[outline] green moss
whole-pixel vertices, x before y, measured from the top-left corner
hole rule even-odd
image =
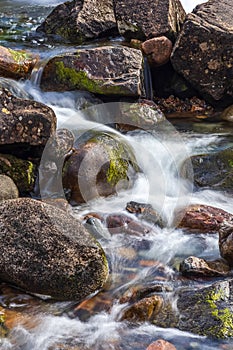
[[[206,301],[210,307],[212,316],[218,321],[220,321],[221,327],[213,327],[213,329],[211,329],[211,333],[212,333],[219,338],[232,337],[233,335],[233,313],[228,308],[220,309],[218,307],[217,302],[223,299],[224,295],[223,291],[219,290],[218,292],[212,292],[208,295],[208,299]]]
[[[120,145],[116,148],[112,148],[107,150],[109,155],[110,160],[109,164],[109,168],[107,172],[107,182],[114,186],[121,180],[127,179],[127,173],[129,164],[128,163],[126,159],[124,159],[124,153],[125,153],[124,149],[122,145]]]
[[[116,94],[121,95],[126,95],[130,92],[125,88],[118,85],[105,85],[106,82],[104,80],[96,79],[91,78],[86,71],[82,70],[78,70],[69,67],[65,67],[64,62],[60,61],[55,62],[56,70],[55,74],[60,82],[69,86],[70,89],[86,90],[93,93],[102,94],[112,95]]]
[[[27,60],[31,59],[31,55],[29,53],[22,51],[16,51],[9,48],[8,50],[12,57],[14,61],[18,63],[18,64],[22,63]]]

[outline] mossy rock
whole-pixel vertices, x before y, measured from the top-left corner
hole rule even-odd
[[[0,174],[3,174],[8,176],[13,180],[17,187],[20,193],[26,193],[32,191],[34,186],[35,176],[35,166],[31,161],[25,160],[20,159],[8,154],[8,155],[4,154],[0,154]]]

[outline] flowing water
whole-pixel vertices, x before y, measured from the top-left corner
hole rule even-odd
[[[8,310],[8,325],[11,331],[7,338],[0,338],[0,349],[5,350],[60,350],[64,349],[79,350],[126,350],[130,349],[145,350],[150,343],[159,338],[165,339],[171,342],[180,350],[203,349],[201,350],[233,349],[233,340],[215,340],[170,328],[160,328],[148,323],[143,323],[133,326],[120,319],[122,311],[126,304],[119,304],[119,297],[132,286],[149,286],[159,283],[175,289],[192,284],[193,288],[200,285],[200,281],[181,278],[177,268],[177,263],[186,257],[192,255],[210,259],[219,258],[218,239],[217,235],[191,235],[184,231],[176,228],[177,223],[174,214],[177,207],[184,207],[191,203],[209,204],[233,213],[233,198],[222,192],[210,190],[193,191],[192,171],[186,181],[180,176],[181,166],[184,160],[189,159],[191,155],[223,149],[232,144],[232,128],[222,123],[215,124],[191,121],[174,126],[168,122],[163,123],[159,130],[146,130],[130,132],[123,135],[107,126],[115,121],[110,112],[116,108],[114,104],[103,105],[91,95],[85,92],[45,93],[39,89],[40,74],[47,57],[61,50],[70,50],[54,46],[35,35],[35,28],[59,1],[50,1],[50,7],[45,0],[29,1],[1,1],[0,36],[2,45],[18,48],[29,48],[33,51],[40,52],[43,61],[35,68],[30,81],[16,83],[10,80],[1,80],[19,96],[27,96],[51,106],[56,114],[59,127],[67,127],[73,131],[77,139],[89,129],[114,133],[124,141],[130,144],[135,153],[137,162],[142,170],[135,181],[134,186],[125,191],[119,191],[117,195],[106,199],[98,198],[74,209],[72,214],[81,219],[89,212],[97,212],[103,215],[110,213],[125,213],[125,206],[130,200],[152,204],[167,223],[166,228],[151,225],[151,231],[142,237],[137,237],[124,234],[111,235],[103,225],[99,230],[99,240],[107,255],[110,267],[111,277],[103,291],[78,305],[74,302],[58,302],[24,293],[4,283],[0,284],[0,306]],[[95,121],[90,121],[91,112],[95,111]],[[90,106],[86,111],[81,109],[86,103]],[[196,5],[196,2],[190,0],[183,3]],[[102,118],[99,124],[99,114]]]

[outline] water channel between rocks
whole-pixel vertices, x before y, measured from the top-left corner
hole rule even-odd
[[[189,122],[173,125],[167,122],[162,134],[143,132],[130,132],[122,136],[134,149],[138,163],[143,172],[137,179],[133,188],[107,199],[100,198],[73,209],[73,215],[79,218],[90,212],[107,213],[124,213],[126,203],[130,201],[149,203],[160,212],[167,224],[165,228],[151,225],[151,231],[142,237],[137,237],[124,234],[110,235],[104,227],[99,240],[107,255],[111,271],[110,279],[102,292],[92,296],[80,306],[73,302],[56,302],[21,292],[4,283],[0,284],[0,306],[8,309],[11,332],[7,338],[0,338],[0,349],[5,350],[112,350],[145,350],[148,345],[156,339],[163,338],[173,343],[178,350],[198,350],[233,349],[233,340],[216,340],[181,331],[174,328],[161,328],[147,322],[133,325],[121,319],[122,311],[126,304],[119,302],[120,297],[131,287],[159,285],[176,290],[192,286],[206,285],[204,280],[182,278],[177,270],[178,262],[191,255],[199,256],[212,260],[219,258],[218,238],[216,234],[203,234],[191,235],[174,225],[174,211],[177,206],[185,206],[194,203],[211,205],[233,213],[233,198],[220,191],[207,190],[193,191],[192,173],[187,181],[179,176],[182,162],[193,155],[227,148],[232,142],[232,129],[229,125]],[[27,30],[33,30],[51,10],[46,1],[39,0],[32,4],[28,1],[5,1],[0,4],[4,35],[3,43],[13,48],[29,48],[45,57],[67,49],[53,46],[36,38],[31,42],[26,34]],[[56,93],[52,92],[43,92],[39,89],[38,84],[43,63],[39,63],[33,73],[31,81],[21,82],[17,84],[19,90],[35,99],[52,107],[58,119],[58,127],[83,130],[95,129],[113,132],[109,126],[88,121],[85,113],[79,110],[84,101],[92,102],[89,95],[77,92]],[[62,2],[53,0],[50,4],[55,5]]]

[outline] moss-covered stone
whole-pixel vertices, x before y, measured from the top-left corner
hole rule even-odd
[[[0,174],[4,174],[10,177],[15,183],[17,187],[21,193],[29,192],[33,189],[35,178],[35,165],[31,162],[27,160],[23,160],[15,157],[11,155],[0,154]]]

